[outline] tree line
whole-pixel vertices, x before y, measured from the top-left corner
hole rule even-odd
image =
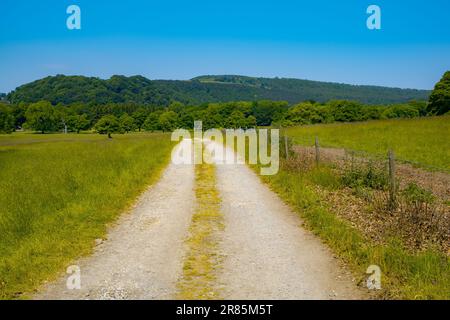
[[[65,131],[78,133],[85,130],[93,130],[101,134],[126,133],[138,130],[154,131],[158,130],[171,131],[177,128],[192,129],[195,120],[202,120],[204,129],[215,128],[250,128],[258,126],[280,126],[285,127],[299,125],[322,123],[363,121],[370,120],[400,118],[409,118],[432,115],[441,115],[450,112],[450,72],[446,72],[442,78],[436,85],[429,102],[423,101],[412,101],[408,103],[387,105],[366,105],[355,101],[343,100],[332,100],[326,103],[320,103],[313,101],[306,101],[292,105],[284,101],[273,101],[269,100],[228,102],[220,103],[206,103],[199,105],[185,105],[176,101],[171,103],[167,106],[143,105],[135,103],[109,103],[105,104],[85,103],[59,104],[53,105],[48,101],[42,101],[31,103],[8,104],[0,101],[0,132],[9,133],[22,128],[43,133],[50,132]]]
[[[31,103],[47,100],[54,105],[61,103],[66,105],[78,102],[102,104],[115,103],[134,103],[144,105],[150,104],[167,107],[174,101],[178,101],[186,105],[196,105],[213,102],[266,100],[287,101],[291,104],[310,99],[324,103],[332,99],[355,100],[367,104],[385,104],[400,103],[412,100],[427,100],[430,92],[426,90],[404,89],[375,86],[363,86],[315,81],[297,79],[275,78],[260,78],[240,76],[205,76],[197,77],[187,81],[171,80],[150,80],[142,76],[134,76],[130,77],[115,75],[108,79],[101,79],[93,77],[56,75],[44,78],[21,86],[8,94],[7,99],[12,103],[26,102]]]
[[[144,106],[129,104],[112,104],[91,106],[83,104],[63,105],[59,104],[54,107],[49,101],[41,101],[29,104],[21,103],[17,105],[11,105],[0,103],[0,131],[8,133],[22,128],[43,133],[50,132],[65,131],[78,133],[87,130],[93,130],[97,132],[106,134],[117,133],[126,133],[137,130],[156,131],[171,131],[177,128],[192,128],[195,120],[202,120],[204,129],[213,128],[249,128],[259,126],[289,126],[322,123],[363,121],[368,120],[398,118],[411,118],[430,114],[426,102],[414,102],[385,106],[368,106],[352,101],[336,100],[323,104],[308,101],[290,106],[287,102],[271,101],[214,103],[197,106],[186,106],[178,102],[174,102],[167,107]]]

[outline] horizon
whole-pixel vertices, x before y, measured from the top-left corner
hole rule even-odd
[[[295,1],[251,0],[242,3],[237,0],[211,2],[203,0],[193,3],[177,0],[170,3],[138,0],[108,3],[82,0],[50,0],[21,2],[10,0],[4,0],[2,18],[0,22],[0,69],[4,75],[0,80],[0,92],[8,93],[24,84],[58,74],[92,76],[106,79],[115,74],[129,76],[138,74],[152,80],[188,80],[199,75],[241,75],[254,77],[303,79],[313,81],[422,90],[431,90],[444,72],[450,69],[450,29],[447,25],[447,13],[450,9],[450,2],[443,0],[436,0],[426,3],[419,0],[402,0],[392,3],[386,0],[365,1],[353,0],[342,3],[326,0],[311,3]],[[381,30],[369,30],[366,25],[367,16],[366,9],[371,3],[381,7]],[[66,23],[68,6],[77,4],[81,10],[81,30],[68,30]]]

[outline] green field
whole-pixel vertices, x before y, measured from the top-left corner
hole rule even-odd
[[[78,256],[88,254],[94,246],[94,240],[105,236],[107,224],[113,222],[118,215],[123,212],[146,187],[157,179],[162,169],[169,160],[172,145],[169,135],[140,133],[121,135],[115,135],[113,139],[108,139],[104,136],[88,134],[56,134],[42,135],[22,133],[15,133],[11,135],[0,135],[0,299],[20,297],[24,293],[29,293],[46,279],[54,276]]]
[[[320,145],[326,147],[338,147],[367,152],[373,154],[385,156],[391,147],[394,151],[397,158],[401,160],[416,162],[426,167],[428,166],[440,169],[450,170],[450,116],[409,119],[375,121],[360,123],[339,123],[324,125],[313,125],[291,128],[287,129],[288,135],[292,136],[295,143],[303,145],[313,145],[315,136],[319,137]]]

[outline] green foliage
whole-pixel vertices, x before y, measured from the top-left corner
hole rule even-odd
[[[356,189],[361,188],[367,188],[381,190],[386,190],[388,186],[389,180],[388,176],[387,171],[380,168],[377,168],[370,164],[366,165],[359,165],[349,169],[345,171],[341,179],[343,185]]]
[[[161,114],[158,119],[159,127],[163,132],[167,131],[171,131],[177,128],[178,124],[178,114],[173,111],[166,111]]]
[[[285,118],[290,125],[297,124],[308,124],[325,123],[329,123],[334,121],[334,117],[332,111],[330,107],[317,104],[309,102],[305,102],[296,105],[289,109]]]
[[[270,126],[273,120],[280,120],[285,112],[288,108],[288,103],[284,101],[279,102],[266,100],[262,100],[254,103],[252,107],[252,115],[256,118],[256,122],[258,126]]]
[[[74,132],[78,133],[82,130],[87,130],[90,126],[90,122],[86,114],[81,114],[83,115],[72,115],[67,117],[66,123],[68,130]]]
[[[406,201],[411,204],[418,204],[422,203],[431,204],[435,201],[435,197],[432,192],[423,188],[419,186],[416,183],[412,182],[406,186],[406,188],[401,191],[401,194]]]
[[[120,130],[127,133],[131,131],[134,131],[136,127],[134,118],[125,113],[119,118],[119,120]]]
[[[24,103],[22,102],[17,105],[13,105],[11,106],[12,110],[12,115],[14,116],[15,122],[15,127],[17,128],[21,128],[24,124],[26,121],[25,113],[27,109],[27,105]]]
[[[37,131],[40,131],[41,133],[55,131],[58,125],[58,119],[56,116],[54,108],[49,102],[45,101],[39,101],[41,102],[34,103],[30,105],[25,113],[27,127]]]
[[[420,114],[419,108],[411,105],[393,105],[383,111],[382,116],[382,118],[388,119],[395,118],[411,118],[418,117]]]
[[[428,100],[429,91],[422,90],[401,89],[371,86],[357,86],[342,84],[294,79],[266,78],[257,78],[238,76],[207,76],[195,78],[189,81],[181,81],[159,80],[152,81],[141,76],[128,77],[115,75],[109,79],[105,80],[80,76],[68,76],[58,75],[53,77],[47,77],[21,86],[9,94],[8,98],[11,103],[25,102],[29,103],[46,100],[55,105],[59,103],[70,104],[79,102],[100,104],[117,103],[130,103],[150,105],[168,106],[175,101],[190,105],[214,102],[267,100],[286,101],[293,103],[309,100],[323,102],[334,99],[342,99],[360,101],[361,103],[374,104],[402,103],[412,100]],[[267,125],[259,116],[255,115],[259,125]]]
[[[0,133],[10,133],[14,131],[15,127],[15,119],[13,115],[12,111],[10,107],[4,104],[0,103]]]
[[[429,113],[437,115],[441,115],[446,113],[450,111],[450,71],[446,71],[440,81],[436,84],[430,96],[429,101],[428,109]]]
[[[159,122],[159,118],[162,113],[162,111],[155,111],[157,112],[150,113],[146,119],[143,126],[145,130],[149,131],[153,131],[152,132],[160,129]]]
[[[143,108],[139,108],[139,109],[134,112],[133,112],[132,116],[134,120],[134,123],[140,132],[144,125],[144,123],[148,115],[148,112]]]
[[[96,123],[95,128],[96,131],[101,134],[106,134],[110,137],[112,133],[119,132],[120,130],[120,124],[117,118],[113,115],[108,115],[104,116]]]
[[[335,101],[330,101],[329,105],[331,109],[335,121],[346,122],[356,121],[360,121],[364,120],[364,118],[362,110],[363,106],[359,103],[352,101],[340,100]]]

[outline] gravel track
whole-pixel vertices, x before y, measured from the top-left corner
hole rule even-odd
[[[160,180],[146,191],[140,198],[131,213],[123,215],[109,232],[108,239],[96,247],[94,254],[75,263],[81,267],[81,290],[67,290],[66,285],[67,275],[63,275],[59,280],[44,287],[34,298],[39,299],[171,299],[176,293],[176,282],[181,274],[183,254],[183,242],[186,237],[191,218],[194,199],[194,167],[190,165],[178,165],[170,164],[164,172]],[[181,143],[190,143],[188,140]]]
[[[217,254],[223,257],[217,284],[221,291],[221,296],[226,299],[347,299],[364,298],[362,291],[358,289],[351,275],[316,237],[301,227],[302,221],[267,186],[262,183],[256,174],[245,165],[227,165],[217,164],[217,187],[221,195],[225,227],[222,232]],[[34,298],[39,299],[170,299],[175,297],[177,280],[181,277],[185,247],[183,243],[187,236],[195,204],[194,185],[194,167],[190,165],[180,165],[170,164],[158,182],[144,193],[130,213],[122,216],[110,231],[107,240],[97,246],[92,256],[84,258],[73,264],[81,267],[81,290],[67,290],[66,285],[67,275],[63,275],[55,282],[44,285]],[[189,139],[180,144],[192,143]]]
[[[339,262],[319,239],[301,227],[302,220],[294,213],[266,185],[262,184],[258,176],[245,165],[229,165],[217,164],[217,185],[222,199],[222,208],[225,220],[225,229],[221,247],[224,258],[223,269],[220,278],[224,298],[229,299],[356,299],[363,298],[363,294],[357,287],[351,275]],[[225,152],[234,152],[229,149]]]

